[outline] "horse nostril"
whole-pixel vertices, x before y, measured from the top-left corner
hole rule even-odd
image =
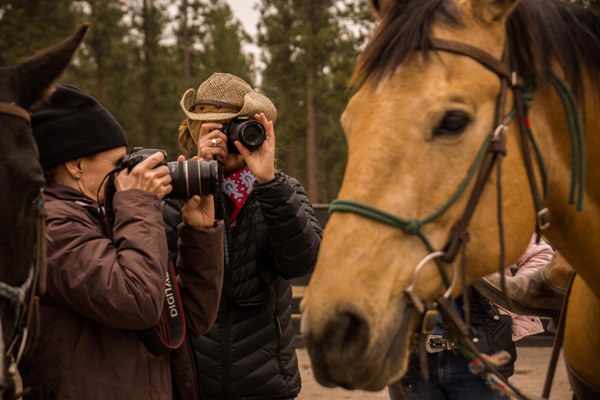
[[[370,335],[368,323],[365,318],[355,312],[349,311],[345,311],[340,313],[329,322],[325,329],[325,340],[332,350],[335,351],[343,362],[352,362],[360,358],[366,351],[369,341],[369,335]]]

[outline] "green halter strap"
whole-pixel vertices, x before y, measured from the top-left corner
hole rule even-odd
[[[567,85],[558,77],[556,76],[550,81],[556,90],[562,102],[567,122],[568,129],[570,136],[572,159],[571,184],[569,198],[569,204],[577,204],[577,211],[583,211],[583,199],[585,191],[585,166],[586,162],[585,141],[584,129],[579,110],[577,99]],[[574,199],[577,194],[577,200]]]
[[[391,214],[366,204],[353,200],[337,199],[332,202],[329,211],[330,214],[337,211],[346,212],[351,212],[365,217],[400,229],[406,233],[417,236],[423,243],[430,254],[435,250],[426,236],[421,230],[423,226],[435,220],[449,209],[461,196],[479,169],[486,153],[488,152],[489,146],[494,136],[494,132],[491,132],[485,139],[480,149],[468,170],[467,174],[449,200],[445,203],[437,210],[425,218],[419,219],[405,219]],[[436,264],[447,288],[450,282],[446,271],[441,264],[439,258],[436,258]],[[516,110],[513,110],[509,115],[510,120],[514,117]]]
[[[437,210],[431,214],[421,219],[405,219],[381,210],[367,204],[352,200],[342,199],[337,199],[332,202],[329,210],[330,214],[337,211],[354,213],[390,226],[401,229],[405,233],[417,236],[423,243],[429,253],[436,251],[426,236],[421,230],[423,226],[433,221],[446,212],[458,199],[472,180],[479,168],[495,133],[491,132],[486,138],[468,170],[467,174],[452,196]],[[580,212],[583,208],[583,197],[585,190],[585,146],[584,133],[577,101],[571,90],[560,78],[556,77],[551,81],[559,95],[563,104],[572,146],[572,167],[570,197],[570,204],[575,204],[575,196],[577,193],[577,208]],[[534,150],[538,167],[542,178],[543,198],[547,198],[548,178],[547,173],[541,152],[531,129],[528,127],[528,134]],[[534,86],[532,80],[526,80],[523,101],[529,106],[533,98]],[[450,285],[446,270],[442,267],[440,260],[436,257],[436,263],[446,285]],[[508,114],[506,125],[516,115],[516,108]]]

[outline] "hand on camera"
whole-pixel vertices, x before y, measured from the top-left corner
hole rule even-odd
[[[227,137],[220,129],[224,126],[220,123],[214,122],[204,122],[201,126],[198,141],[198,156],[207,161],[213,160],[215,156],[222,162],[224,163],[228,156],[227,147]]]
[[[115,184],[117,191],[122,191],[132,189],[137,189],[156,194],[160,200],[172,190],[171,182],[171,178],[167,167],[163,165],[158,167],[156,166],[164,160],[164,154],[157,152],[139,163],[130,172],[126,169],[118,173],[115,179]]]
[[[270,181],[275,177],[274,157],[275,149],[275,135],[272,121],[267,120],[266,116],[262,113],[255,115],[255,118],[264,126],[266,133],[266,139],[256,150],[251,152],[241,143],[237,140],[234,144],[237,148],[244,159],[250,170],[254,175],[259,183]]]
[[[198,195],[191,196],[191,198],[184,202],[182,209],[182,217],[185,224],[192,227],[200,229],[204,229],[212,227],[214,225],[215,217],[213,196],[211,195],[202,196]],[[185,161],[185,156],[180,155],[176,161]],[[199,157],[193,157],[193,159],[199,159]]]

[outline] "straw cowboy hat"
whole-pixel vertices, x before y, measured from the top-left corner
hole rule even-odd
[[[220,122],[232,119],[239,116],[245,116],[253,118],[255,114],[263,112],[268,120],[275,122],[277,115],[277,111],[271,100],[262,94],[254,91],[250,85],[242,79],[227,73],[214,73],[198,87],[197,93],[194,89],[190,89],[185,92],[180,102],[181,108],[189,119],[195,121],[207,122],[211,121]],[[232,108],[238,112],[220,113],[197,113],[193,112],[193,108],[199,104],[211,105]]]

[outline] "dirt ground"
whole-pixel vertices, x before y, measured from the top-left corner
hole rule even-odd
[[[517,347],[518,357],[516,363],[515,373],[510,380],[526,394],[540,396],[542,392],[551,353],[551,347]],[[387,391],[376,392],[350,391],[339,388],[326,388],[318,384],[314,379],[306,349],[299,349],[298,354],[303,385],[303,389],[297,400],[388,400]],[[562,356],[560,357],[553,383],[550,400],[571,400],[571,393]]]

